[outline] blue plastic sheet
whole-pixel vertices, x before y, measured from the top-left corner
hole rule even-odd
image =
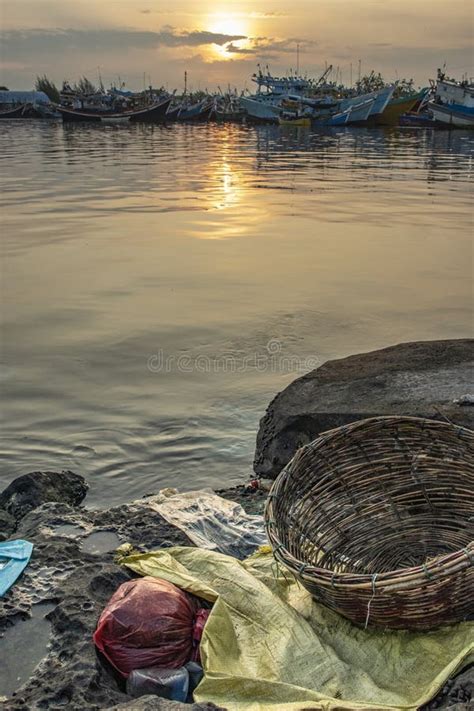
[[[33,549],[33,544],[25,540],[17,539],[19,540],[0,542],[0,598],[4,595],[14,583],[26,567],[30,559]]]

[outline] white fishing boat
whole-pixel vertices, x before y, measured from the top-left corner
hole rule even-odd
[[[354,124],[365,123],[368,119],[372,111],[375,102],[375,98],[372,98],[354,105],[350,107],[350,112],[348,117],[347,124]]]
[[[373,103],[368,118],[372,119],[379,115],[381,115],[387,106],[393,95],[396,85],[390,85],[379,90],[366,94],[349,97],[345,98],[340,101],[340,110],[344,111],[351,107],[353,107],[366,101],[373,100]]]
[[[241,107],[246,111],[248,117],[252,120],[259,122],[265,122],[278,123],[278,119],[280,111],[280,103],[283,96],[277,96],[270,98],[266,98],[253,96],[251,97],[241,97],[240,102]]]
[[[464,128],[474,128],[474,109],[468,110],[470,109],[463,110],[462,106],[456,105],[450,105],[434,102],[428,102],[428,108],[432,115],[434,120],[451,127]]]
[[[459,82],[438,78],[435,93],[435,99],[439,102],[446,105],[461,106],[470,109],[474,109],[474,84],[466,82]]]
[[[247,97],[243,96],[240,100],[240,105],[246,112],[249,119],[258,122],[265,122],[278,123],[282,100],[289,99],[300,101],[308,91],[316,85],[311,79],[294,74],[284,77],[273,77],[267,69],[267,73],[263,73],[260,66],[258,72],[253,75],[252,79],[258,86],[257,93]]]
[[[428,107],[435,121],[451,127],[468,128],[474,128],[474,85],[466,81],[457,82],[453,80],[446,79],[444,73],[439,70],[436,85],[434,89],[434,100],[428,103]]]

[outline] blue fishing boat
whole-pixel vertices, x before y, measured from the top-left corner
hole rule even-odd
[[[207,98],[195,104],[187,107],[183,106],[178,113],[177,120],[182,121],[204,122],[210,120],[214,107],[214,103]]]
[[[347,124],[352,125],[356,124],[359,125],[366,123],[372,111],[375,102],[375,98],[372,98],[355,105],[351,107],[349,115],[347,119]]]
[[[316,127],[321,126],[330,126],[335,127],[348,125],[347,124],[351,112],[351,108],[349,108],[344,111],[336,113],[325,115],[321,115],[313,119],[312,125]]]

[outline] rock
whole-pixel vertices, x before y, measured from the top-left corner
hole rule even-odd
[[[22,675],[23,685],[3,703],[2,708],[12,711],[28,708],[55,710],[67,708],[71,711],[96,711],[124,702],[130,704],[131,700],[117,684],[116,680],[98,660],[92,638],[99,616],[108,600],[119,585],[131,577],[131,573],[114,562],[114,550],[122,543],[131,543],[136,549],[147,550],[174,545],[192,545],[188,538],[178,529],[167,523],[159,514],[149,507],[145,500],[103,511],[79,509],[65,503],[49,502],[30,511],[19,523],[15,536],[30,540],[34,545],[33,556],[23,575],[0,601],[0,637],[4,636],[1,652],[6,655],[18,654],[15,643],[17,624],[26,619],[22,633],[27,634],[24,640],[25,660],[30,653],[29,647],[35,644],[33,624],[30,641],[28,637],[28,625],[40,606],[50,605],[46,618],[51,630],[38,659],[39,664],[31,675]],[[0,689],[3,671],[0,667]],[[22,672],[22,660],[17,671]]]
[[[133,573],[117,564],[114,559],[114,549],[125,542],[140,550],[150,550],[175,545],[192,545],[183,532],[168,523],[150,507],[145,499],[107,510],[87,510],[62,502],[47,502],[35,508],[19,520],[15,536],[29,539],[34,545],[33,556],[24,573],[0,601],[0,636],[2,655],[0,670],[0,689],[6,689],[2,685],[8,660],[14,673],[8,683],[12,690],[0,705],[5,711],[44,710],[93,711],[122,709],[129,711],[218,711],[218,707],[207,703],[184,705],[151,696],[131,700],[112,673],[98,658],[92,639],[99,616],[110,597],[120,584],[133,577]],[[460,711],[465,708],[472,690],[472,678],[463,673],[456,679],[450,680],[439,696],[430,708],[447,708],[456,704]],[[245,486],[219,492],[224,496],[241,504],[253,513],[260,512],[265,500],[265,493],[258,490],[251,494]],[[5,513],[6,526],[15,524],[14,519]],[[20,675],[21,685],[16,681]]]
[[[452,340],[408,343],[376,351],[329,362],[295,381],[273,399],[261,421],[257,441],[254,468],[257,475],[274,479],[292,457],[298,448],[311,441],[321,432],[367,417],[400,414],[437,419],[447,418],[454,423],[474,428],[474,411],[472,407],[462,406],[468,393],[472,390],[473,339]]]
[[[116,706],[111,707],[106,711],[197,711],[226,711],[226,710],[212,703],[192,704],[188,704],[162,699],[156,696],[148,695]]]
[[[14,518],[6,511],[0,508],[0,541],[7,540],[15,530],[16,526],[16,522]]]
[[[29,512],[47,501],[63,502],[75,506],[79,505],[87,494],[88,486],[83,477],[70,471],[62,472],[33,472],[15,479],[0,495],[0,508],[4,510],[18,521]]]

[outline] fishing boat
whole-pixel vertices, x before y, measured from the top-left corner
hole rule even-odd
[[[351,109],[334,114],[328,119],[326,125],[331,126],[343,126],[347,125],[351,113]]]
[[[257,93],[250,96],[241,96],[240,105],[246,114],[246,119],[253,123],[278,123],[282,102],[288,99],[299,101],[315,86],[310,79],[296,75],[292,75],[284,77],[275,77],[267,70],[264,74],[259,66],[258,72],[252,75],[252,79],[258,86]]]
[[[392,97],[395,90],[395,85],[389,85],[379,90],[366,94],[350,96],[345,98],[340,101],[339,107],[342,112],[356,105],[363,103],[373,98],[374,101],[368,119],[375,121],[377,117],[383,113]]]
[[[181,104],[173,106],[174,105],[170,105],[165,115],[165,121],[170,122],[176,121],[177,120],[182,107],[182,105]]]
[[[423,100],[429,90],[426,88],[418,92],[390,100],[382,113],[375,118],[375,122],[379,125],[388,126],[395,126],[399,124],[399,120],[402,115],[413,110],[418,103]]]
[[[22,104],[16,107],[4,110],[0,110],[0,119],[11,119],[26,118],[29,116],[25,115],[28,113],[30,106],[29,104]]]
[[[435,101],[444,104],[462,107],[465,109],[474,108],[474,84],[465,81],[457,82],[445,78],[443,73],[438,70],[438,77],[435,89]]]
[[[399,120],[399,125],[403,127],[418,128],[436,128],[443,127],[443,124],[435,120],[430,112],[426,111],[420,112],[409,112],[402,115]]]
[[[351,112],[351,107],[350,107],[344,111],[333,113],[329,115],[320,115],[313,118],[312,125],[317,127],[322,126],[327,126],[336,127],[343,126],[347,125]]]
[[[451,105],[434,102],[429,102],[428,107],[435,121],[452,128],[474,128],[474,109],[470,109],[459,105]]]
[[[310,127],[311,127],[311,118],[308,116],[294,116],[284,115],[279,117],[279,124],[282,126]]]
[[[54,118],[58,117],[48,96],[43,91],[18,91],[0,90],[0,119]]]
[[[178,114],[177,119],[179,121],[206,122],[211,118],[214,108],[214,103],[207,98],[191,106],[182,106]]]
[[[366,123],[371,113],[373,106],[375,102],[375,98],[371,98],[358,104],[356,104],[350,108],[348,117],[346,123],[349,125],[361,125]]]
[[[434,100],[428,103],[428,107],[435,121],[439,122],[446,126],[464,128],[474,128],[474,84],[470,83],[466,81],[458,82],[446,79],[444,74],[439,69],[434,92],[435,96]]]
[[[168,97],[153,104],[136,109],[126,109],[121,111],[117,111],[113,109],[80,109],[67,106],[57,105],[57,109],[61,115],[64,122],[127,122],[163,122],[172,99],[172,97]]]
[[[270,100],[266,94],[266,99],[250,97],[242,97],[240,100],[240,104],[245,111],[247,120],[256,123],[278,123],[278,118],[280,110],[280,102],[282,97],[279,95],[275,96],[273,100]]]

